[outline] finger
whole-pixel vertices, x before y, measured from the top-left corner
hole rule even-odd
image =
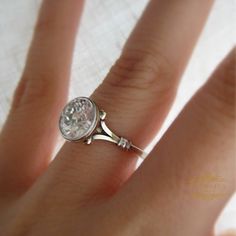
[[[79,0],[58,1],[52,0],[44,0],[35,29],[33,40],[29,52],[25,69],[21,80],[16,91],[11,110],[3,131],[1,135],[0,150],[0,158],[1,175],[0,188],[7,182],[10,189],[17,185],[21,189],[31,184],[33,180],[37,177],[48,164],[54,145],[57,132],[57,119],[62,105],[66,101],[68,89],[71,60],[78,22],[79,17],[81,13],[83,1]]]
[[[168,131],[160,142],[151,153],[149,157],[117,196],[113,203],[125,206],[129,205],[129,211],[124,219],[127,221],[146,219],[140,225],[140,231],[152,227],[153,232],[159,232],[160,235],[208,235],[213,227],[214,222],[227,201],[235,190],[235,141],[236,137],[235,128],[235,121],[236,117],[235,110],[235,48],[215,72],[207,83],[193,98]],[[112,209],[119,217],[121,213],[118,208]]]
[[[92,96],[98,105],[107,112],[107,125],[118,135],[123,136],[133,141],[134,144],[143,147],[148,143],[157,131],[166,115],[174,97],[177,82],[187,60],[190,54],[203,25],[211,5],[211,1],[187,1],[166,1],[151,1],[145,12],[130,38],[120,58],[113,67],[105,80]],[[84,190],[84,194],[91,194],[98,193],[104,196],[109,196],[115,192],[118,188],[129,176],[132,173],[136,159],[132,153],[127,152],[123,152],[113,144],[98,141],[94,141],[93,145],[87,146],[82,143],[66,143],[61,150],[48,173],[48,181],[55,186],[74,192],[75,185],[81,190],[76,194],[67,193],[65,197],[73,198],[77,203],[79,198],[78,194],[82,195],[81,191]],[[179,31],[174,29],[181,29],[181,37]],[[72,177],[77,181],[70,181]],[[171,46],[175,43],[175,49]],[[181,55],[178,59],[175,55]],[[55,184],[60,181],[60,185]]]

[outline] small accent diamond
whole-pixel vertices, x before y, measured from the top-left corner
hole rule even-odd
[[[131,142],[128,140],[122,137],[120,137],[120,139],[117,144],[119,146],[123,148],[124,149],[125,149],[129,150],[131,146]]]

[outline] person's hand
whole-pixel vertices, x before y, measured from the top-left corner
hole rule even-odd
[[[234,73],[235,59],[235,49],[230,53],[217,68],[209,80],[190,101],[146,159],[134,174],[137,157],[133,152],[124,152],[111,143],[98,141],[90,145],[66,142],[52,162],[50,162],[58,131],[58,119],[60,112],[66,101],[70,75],[70,67],[78,21],[83,3],[79,0],[45,0],[42,7],[24,72],[15,94],[10,112],[0,137],[0,236],[14,236],[39,235],[48,236],[73,235],[88,236],[92,235],[147,236],[203,236],[211,234],[217,217],[235,190],[235,77]],[[97,104],[106,111],[109,116],[108,122],[115,132],[128,138],[143,149],[156,135],[166,116],[174,99],[181,76],[206,19],[212,4],[211,0],[183,0],[179,1],[153,0],[149,4],[138,24],[128,40],[120,57],[103,82],[92,95]]]

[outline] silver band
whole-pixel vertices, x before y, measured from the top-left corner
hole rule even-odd
[[[123,137],[120,137],[113,133],[107,126],[105,122],[106,112],[102,110],[100,110],[99,113],[100,119],[100,123],[95,133],[90,136],[89,138],[85,139],[85,141],[88,145],[89,144],[94,140],[103,140],[108,141],[114,143],[119,147],[125,150],[131,150],[138,154],[142,159],[146,159],[145,158],[147,154],[144,151],[133,144],[132,143],[132,142],[127,139]]]

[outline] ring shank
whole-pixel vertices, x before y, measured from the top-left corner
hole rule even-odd
[[[140,158],[145,159],[147,155],[147,153],[143,151],[143,150],[132,144],[131,145],[130,149],[131,149],[136,152],[139,156]]]
[[[93,134],[92,137],[93,140],[101,140],[108,141],[114,143],[119,147],[125,150],[131,150],[135,152],[140,158],[145,159],[145,157],[148,155],[143,150],[136,146],[130,141],[125,138],[121,137],[118,136],[111,131],[108,127],[105,122],[105,120],[101,120],[100,123],[100,127],[102,132]]]

